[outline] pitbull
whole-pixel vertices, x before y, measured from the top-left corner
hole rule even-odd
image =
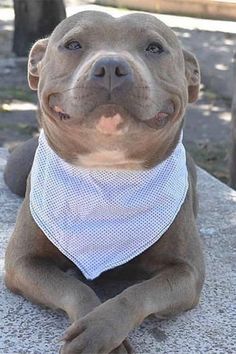
[[[50,307],[64,310],[72,322],[62,338],[61,353],[106,353],[121,354],[133,352],[127,338],[129,332],[151,314],[163,318],[194,308],[198,303],[204,280],[204,259],[195,220],[197,214],[196,173],[193,161],[189,155],[185,156],[181,141],[185,110],[188,102],[194,102],[198,96],[200,80],[199,66],[194,55],[182,49],[174,33],[164,24],[153,16],[146,14],[133,14],[117,18],[101,12],[85,11],[67,18],[58,25],[50,37],[36,42],[30,52],[28,66],[28,78],[31,89],[38,91],[41,114],[40,122],[42,129],[41,142],[30,142],[32,148],[30,162],[38,145],[32,169],[27,181],[26,194],[17,218],[15,229],[7,247],[5,261],[5,283],[9,289],[33,301]],[[149,221],[141,235],[134,222],[131,235],[123,234],[128,249],[119,238],[119,254],[105,244],[101,246],[107,235],[94,226],[96,216],[106,231],[110,214],[103,214],[104,206],[89,205],[94,193],[88,193],[89,210],[84,200],[81,205],[73,204],[65,193],[66,205],[60,194],[60,188],[69,188],[69,179],[94,177],[99,176],[113,176],[107,183],[111,189],[120,185],[116,177],[135,176],[140,183],[140,175],[144,187],[150,182],[141,197],[131,195],[131,206],[136,203],[137,211],[144,200],[154,210],[162,208],[160,221],[150,217],[148,207],[141,222]],[[186,191],[177,211],[157,239],[149,237],[164,219],[166,194],[162,205],[156,197],[162,195],[156,180],[156,171],[164,171],[163,167],[175,154],[179,146],[184,163],[178,171],[180,177],[186,169],[186,181],[173,175],[170,194],[175,197],[184,184]],[[122,277],[128,275],[140,281],[103,303],[84,280],[90,278]],[[88,242],[90,230],[96,246],[86,259],[92,263],[97,262],[93,273],[86,272],[76,262],[87,249],[82,242]],[[79,229],[83,222],[85,235],[77,235],[80,241],[74,248],[78,254],[73,258],[63,247],[69,243],[70,229],[75,222]],[[45,177],[45,169],[56,168],[69,169],[61,187],[62,177],[49,174]],[[46,218],[56,208],[61,218],[50,216],[48,227],[57,227],[53,235],[44,228]],[[130,178],[125,191],[121,197],[125,199],[134,186],[139,193],[139,183]],[[35,202],[41,213],[47,207],[47,216],[38,220],[31,204]],[[81,272],[80,279],[69,275],[67,270],[76,264]],[[72,203],[81,217],[69,219],[66,227],[62,217],[72,215]],[[63,227],[65,245],[57,244],[56,234],[61,232]],[[50,199],[55,187],[58,192],[58,203],[50,204]],[[122,224],[114,224],[114,236],[127,220],[122,213]],[[95,252],[102,247],[102,260]],[[110,256],[108,265],[104,265],[107,252]],[[161,184],[165,183],[167,177],[160,175]],[[143,245],[138,252],[134,251],[139,243]],[[128,220],[131,215],[124,209]],[[175,165],[177,169],[179,161],[175,158]],[[53,162],[46,162],[50,155]],[[79,185],[77,189],[78,194],[82,193]],[[101,238],[97,243],[96,232]],[[115,263],[115,256],[122,257]],[[44,158],[39,154],[44,149]],[[111,182],[114,176],[117,185]],[[149,240],[144,246],[143,240]],[[84,261],[83,266],[90,266]],[[113,242],[111,233],[109,241]],[[128,252],[129,256],[121,258]]]

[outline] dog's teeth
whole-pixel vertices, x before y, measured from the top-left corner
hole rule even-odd
[[[159,126],[160,127],[164,126],[166,124],[168,116],[169,116],[169,114],[165,112],[159,112],[157,115],[157,122]]]
[[[70,115],[66,113],[58,106],[54,106],[54,108],[53,108],[56,113],[58,113],[58,114],[60,118],[60,120],[65,120],[70,119]]]
[[[70,119],[70,116],[66,113],[58,112],[58,114],[61,120],[65,120]]]
[[[163,112],[159,112],[158,114],[158,118],[162,119],[167,117],[168,115],[168,113]]]
[[[168,120],[169,114],[165,112],[158,112],[155,117],[146,121],[146,122],[150,127],[158,129],[164,127]]]

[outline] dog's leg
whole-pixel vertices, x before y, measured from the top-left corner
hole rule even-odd
[[[141,262],[155,274],[152,278],[136,285],[130,287],[117,296],[109,300],[97,307],[87,315],[78,321],[74,322],[72,326],[67,330],[64,337],[67,341],[64,347],[63,354],[72,353],[108,353],[114,348],[119,345],[133,328],[139,324],[149,315],[154,313],[158,316],[162,317],[170,316],[192,308],[197,305],[202,287],[204,278],[204,262],[199,238],[194,221],[193,210],[187,201],[182,208],[174,223],[160,241],[150,249],[145,252],[146,254],[140,256]],[[183,216],[186,222],[183,224]]]
[[[21,144],[14,149],[11,153],[8,159],[4,172],[4,178],[5,182],[11,191],[16,194],[22,197],[25,197],[27,179],[31,169],[33,163],[34,157],[38,144],[38,137],[34,137]]]
[[[78,280],[62,271],[49,260],[31,256],[25,256],[15,262],[12,269],[6,273],[5,281],[8,288],[14,292],[19,293],[33,302],[45,305],[51,308],[60,309],[64,310],[68,315],[72,322],[88,313],[93,309],[100,304],[99,300],[91,288],[90,288]]]
[[[33,301],[53,308],[58,308],[64,310],[68,315],[72,321],[85,315],[101,303],[92,289],[74,277],[71,276],[62,270],[63,266],[64,258],[56,248],[50,242],[34,222],[29,211],[28,204],[25,200],[19,213],[15,229],[10,241],[6,252],[5,261],[6,274],[5,281],[8,288],[15,292],[19,293]]]
[[[88,286],[62,270],[68,268],[71,264],[47,238],[38,227],[32,218],[29,208],[29,193],[28,191],[19,213],[16,224],[15,229],[8,245],[5,257],[5,268],[6,272],[5,279],[6,286],[11,290],[24,296],[34,302],[54,308],[62,309],[66,312],[72,322],[76,321],[90,312],[101,303],[99,299],[92,289]],[[129,347],[129,343],[125,340],[116,351],[117,354],[126,354],[130,352]]]
[[[33,301],[50,307],[64,310],[69,317],[72,323],[87,314],[97,306],[100,304],[100,301],[92,289],[73,277],[68,275],[57,267],[53,262],[39,257],[31,256],[24,256],[17,261],[9,266],[9,258],[5,281],[8,288],[15,292],[19,293]],[[113,354],[125,354],[133,352],[128,340],[124,340],[124,343],[119,346]]]
[[[116,297],[99,306],[82,319],[73,323],[66,332],[64,337],[67,341],[64,347],[63,354],[72,353],[110,353],[111,350],[119,345],[133,328],[140,324],[149,314],[155,314],[160,317],[172,315],[193,308],[198,303],[200,292],[197,272],[188,265],[183,263],[169,266],[158,275],[153,278],[142,283],[129,288]]]
[[[73,353],[104,353],[108,354],[111,350],[119,345],[133,328],[140,324],[149,315],[155,313],[160,317],[172,315],[192,308],[198,303],[199,295],[197,288],[198,281],[194,272],[187,264],[183,264],[169,267],[152,279],[131,287],[127,289],[118,296],[110,300],[99,306],[82,319],[73,323],[65,333],[64,338],[67,342],[64,346],[62,354]]]

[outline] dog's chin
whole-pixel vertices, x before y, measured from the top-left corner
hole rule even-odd
[[[73,161],[73,165],[80,167],[85,168],[100,170],[139,170],[143,169],[143,165],[144,161],[139,159],[130,159],[126,158],[123,152],[118,150],[101,150],[93,153],[78,156],[78,158]]]

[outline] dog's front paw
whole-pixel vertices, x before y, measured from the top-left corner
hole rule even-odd
[[[79,346],[76,346],[76,343],[73,343],[73,347],[70,342],[66,342],[60,349],[60,350],[59,354],[77,354],[81,353],[82,354],[98,354],[96,353],[103,354],[108,354],[108,352],[103,350],[98,352],[96,351],[91,352],[91,347],[86,348],[86,346],[82,351]],[[124,342],[115,349],[110,352],[109,354],[135,354],[135,352],[128,339],[127,338]]]
[[[103,305],[99,306],[83,318],[74,322],[66,331],[62,339],[66,342],[62,347],[60,351],[61,354],[129,354],[133,353],[133,349],[126,338],[128,331],[125,325],[120,322],[118,316],[114,316],[114,307],[112,311],[108,311],[104,303]]]
[[[76,346],[73,347],[73,348],[68,345],[68,342],[61,347],[59,354],[97,354],[98,352],[93,352],[89,351],[92,349],[88,348],[89,349],[83,348],[85,349],[81,351],[80,348],[76,348]],[[135,353],[133,349],[129,343],[128,347],[127,348],[127,344],[123,344],[123,342],[119,347],[111,351],[109,354],[133,354]],[[108,352],[104,351],[100,351],[99,350],[99,354],[108,354]],[[124,341],[127,343],[128,343],[128,339]]]
[[[135,354],[134,348],[132,346],[129,340],[126,338],[121,345],[110,353],[111,354]]]

